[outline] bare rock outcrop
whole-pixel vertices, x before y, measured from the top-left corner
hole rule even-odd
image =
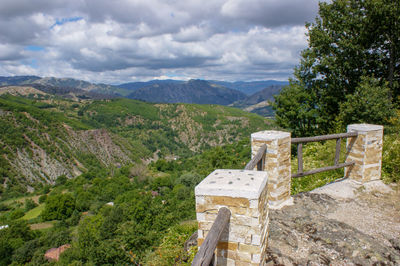
[[[319,192],[315,193],[309,192],[294,196],[294,205],[285,207],[280,210],[270,210],[269,246],[267,252],[267,265],[400,265],[400,203],[400,192],[382,193],[378,191],[367,191],[362,188],[357,188],[353,197],[335,197],[335,194],[329,195]]]

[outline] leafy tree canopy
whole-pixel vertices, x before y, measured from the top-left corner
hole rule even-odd
[[[330,132],[335,126],[337,121],[344,116],[348,117],[347,112],[342,108],[351,106],[354,99],[353,94],[360,94],[363,89],[370,86],[366,86],[366,79],[373,83],[374,91],[389,89],[386,94],[379,93],[379,98],[375,99],[375,106],[387,105],[388,101],[396,102],[400,94],[400,5],[397,1],[385,0],[335,0],[330,3],[320,3],[319,15],[313,23],[307,24],[309,47],[303,51],[300,65],[295,68],[294,77],[280,95],[276,96],[274,107],[276,111],[277,122],[284,127],[290,128],[294,135],[311,135]],[[373,122],[375,114],[371,112],[366,117],[366,112],[353,112],[350,120],[354,121]],[[339,117],[340,110],[347,113]],[[381,118],[389,114],[379,114]],[[370,103],[366,102],[366,109]]]
[[[44,210],[41,215],[43,220],[63,220],[70,217],[72,214],[75,208],[75,201],[73,197],[69,194],[58,194],[50,196],[49,196],[46,201],[45,209]]]

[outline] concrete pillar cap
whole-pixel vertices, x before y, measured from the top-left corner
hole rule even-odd
[[[282,139],[290,137],[291,134],[288,132],[271,130],[269,131],[262,131],[251,134],[251,139],[254,140],[258,140],[269,141],[273,140]]]
[[[238,198],[238,197],[250,199],[258,199],[267,182],[267,172],[261,171],[241,170],[217,169],[204,179],[200,184],[195,187],[195,195],[198,196],[204,195],[211,196],[225,196]]]
[[[371,131],[378,131],[383,130],[383,126],[382,125],[366,124],[351,124],[347,126],[347,131],[368,132]]]

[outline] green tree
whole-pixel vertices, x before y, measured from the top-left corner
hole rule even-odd
[[[63,185],[68,181],[68,179],[64,174],[59,176],[58,176],[55,183],[57,187],[58,186]]]
[[[25,211],[28,211],[38,206],[32,199],[26,199],[25,202]]]
[[[274,107],[278,124],[292,129],[294,135],[302,134],[307,135],[332,131],[336,123],[341,104],[349,99],[348,95],[353,95],[365,77],[375,78],[378,83],[373,85],[378,89],[389,85],[390,90],[387,95],[379,95],[391,99],[399,95],[400,64],[400,6],[397,2],[386,0],[335,0],[331,3],[321,2],[319,8],[319,15],[314,22],[306,25],[309,39],[308,48],[302,52],[301,64],[295,69],[294,79],[290,81],[289,88],[285,88],[280,95],[276,97]],[[358,114],[354,114],[357,122]],[[296,102],[290,98],[297,98]],[[311,122],[313,126],[307,126]]]
[[[346,96],[346,101],[341,104],[339,117],[344,125],[357,122],[370,123],[382,123],[390,117],[394,115],[394,111],[392,107],[392,103],[388,97],[389,89],[387,86],[380,86],[378,79],[363,77],[361,83],[357,87],[354,93]]]
[[[58,194],[50,196],[49,196],[46,201],[45,209],[43,211],[41,215],[42,219],[45,220],[63,220],[70,217],[75,209],[75,201],[73,197],[69,194]]]
[[[43,195],[41,195],[38,200],[40,204],[44,203],[46,201],[47,197],[47,195],[45,194]]]

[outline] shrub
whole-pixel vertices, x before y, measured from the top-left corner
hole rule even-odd
[[[26,212],[38,206],[32,199],[26,199],[25,202],[25,210]]]
[[[400,182],[400,138],[396,138],[396,134],[387,136],[384,139],[383,155],[382,162],[382,172],[383,180],[387,182]]]
[[[197,227],[196,223],[191,222],[173,226],[168,229],[160,245],[156,250],[152,252],[147,254],[144,260],[144,264],[155,265],[190,265],[191,261],[193,258],[191,250],[185,251],[183,247],[186,240],[196,231]]]
[[[59,175],[61,176],[57,177],[55,184],[56,182],[56,186],[63,185],[67,182],[68,178],[64,175]]]
[[[18,219],[24,216],[24,210],[22,209],[17,209],[13,211],[10,213],[10,217],[13,221],[14,220]]]
[[[38,200],[40,204],[44,203],[46,201],[47,197],[47,195],[45,194],[43,195],[41,195]]]
[[[49,220],[63,220],[70,217],[75,209],[75,201],[73,197],[69,194],[56,194],[58,195],[49,196],[46,201],[46,205],[41,215],[42,219],[46,221]]]

